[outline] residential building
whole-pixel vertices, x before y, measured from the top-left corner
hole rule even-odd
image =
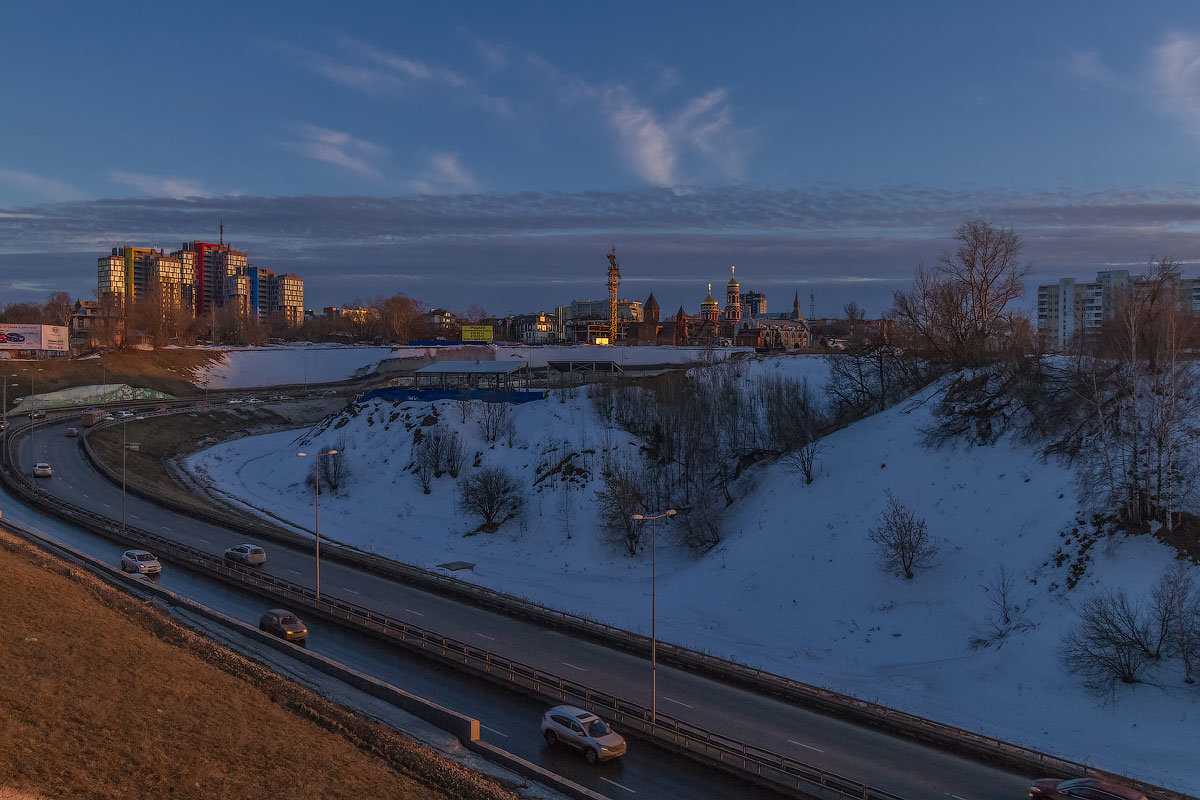
[[[756,291],[750,290],[740,294],[740,301],[746,318],[755,318],[768,316],[766,294]]]
[[[546,344],[556,341],[558,324],[556,315],[544,312],[538,312],[530,314],[518,315],[514,318],[513,323],[518,340],[526,344]]]
[[[1058,350],[1069,349],[1099,334],[1105,322],[1115,315],[1121,296],[1146,279],[1142,276],[1132,276],[1129,270],[1106,270],[1097,272],[1095,282],[1079,283],[1073,278],[1062,278],[1057,283],[1038,286],[1037,299],[1037,328],[1047,347]],[[1178,295],[1187,308],[1200,313],[1200,279],[1184,279],[1177,274],[1173,278]]]
[[[455,315],[449,310],[442,308],[432,308],[426,314],[426,320],[430,333],[434,338],[441,337],[448,337],[457,333],[458,325]]]

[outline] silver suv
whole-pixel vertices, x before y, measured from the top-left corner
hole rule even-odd
[[[228,560],[234,561],[243,564],[260,566],[266,563],[266,554],[264,549],[256,545],[250,544],[240,544],[229,548],[224,553],[224,557]]]
[[[563,705],[555,707],[544,713],[541,724],[541,728],[547,744],[553,746],[560,742],[583,752],[588,762],[592,764],[617,758],[625,754],[627,748],[625,740],[595,714],[576,707]]]

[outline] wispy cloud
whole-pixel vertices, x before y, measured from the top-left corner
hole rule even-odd
[[[1153,51],[1153,76],[1160,101],[1167,111],[1183,119],[1195,134],[1200,135],[1200,40],[1183,34],[1172,34]]]
[[[288,56],[294,63],[331,81],[365,93],[384,96],[401,97],[422,86],[443,90],[454,100],[478,107],[501,116],[509,116],[511,109],[506,99],[489,93],[474,79],[446,67],[392,52],[355,38],[343,35],[336,38],[337,54],[325,53],[288,43],[274,42],[270,46]]]
[[[727,89],[718,87],[691,99],[677,110],[660,110],[644,100],[629,83],[596,84],[566,72],[536,54],[527,54],[526,63],[535,75],[554,88],[561,103],[578,111],[596,108],[615,135],[618,155],[642,179],[656,186],[670,187],[699,180],[703,173],[714,169],[724,180],[741,180],[747,144],[752,137],[750,131],[735,126]]]
[[[212,192],[193,180],[181,178],[160,176],[120,170],[111,170],[108,175],[112,181],[118,184],[131,187],[150,197],[182,198],[211,196]]]
[[[422,194],[465,193],[477,191],[479,187],[478,181],[462,163],[457,153],[435,153],[429,159],[428,167],[418,177],[410,182],[411,189]]]
[[[72,185],[66,182],[24,171],[8,169],[0,167],[0,186],[6,186],[17,190],[28,198],[37,201],[45,201],[60,202],[81,199],[84,194]]]
[[[355,137],[348,133],[305,123],[294,127],[296,139],[285,142],[285,146],[309,158],[337,166],[366,177],[377,178],[381,177],[379,162],[388,156],[388,151],[375,143]]]
[[[1095,83],[1112,86],[1121,84],[1122,80],[1115,71],[1105,64],[1099,52],[1095,50],[1072,50],[1068,55],[1066,62],[1067,70],[1076,77]]]

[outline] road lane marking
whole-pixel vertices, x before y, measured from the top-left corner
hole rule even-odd
[[[622,789],[630,793],[636,793],[636,790],[630,788],[602,776],[600,776],[601,780],[611,784],[612,785]]]
[[[491,636],[484,634],[476,632],[475,635],[492,641],[496,641],[496,637]]]
[[[357,595],[361,593],[352,589],[346,588],[344,588],[344,591]]]
[[[694,707],[693,706],[666,696],[662,696],[662,699],[690,709]]]
[[[303,574],[299,571],[292,569],[288,569],[288,571],[292,573],[298,575]]]
[[[966,798],[961,797],[955,794],[952,794],[949,796],[955,800],[966,800]]]
[[[419,616],[423,616],[425,615],[421,612],[406,608],[402,610],[406,611],[405,612]]]
[[[492,732],[505,738],[509,738],[508,735],[498,730],[486,725],[480,723],[480,727]]]
[[[208,540],[201,538],[197,538],[197,541],[202,542],[206,544],[210,543],[209,542]]]
[[[586,669],[572,664],[564,661],[560,663],[564,664],[563,665],[576,670],[586,672]]]
[[[824,752],[822,749],[814,747],[798,741],[790,739],[786,741],[799,746],[811,750],[818,752]]]

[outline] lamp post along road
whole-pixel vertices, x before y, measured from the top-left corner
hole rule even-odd
[[[3,386],[3,412],[2,423],[0,426],[7,436],[7,389],[10,384],[8,379],[17,377],[17,373],[12,373],[4,377]],[[15,388],[19,387],[19,384],[14,382],[10,385]]]
[[[319,458],[338,454],[339,450],[334,449],[327,451],[310,454],[303,452],[298,453],[297,457],[313,457],[317,459],[314,465],[314,528],[315,550],[315,587],[316,599],[320,600],[320,578],[319,567],[320,563],[319,532],[319,492],[320,483],[319,479],[320,463]]]
[[[632,516],[632,520],[639,521],[651,520],[652,526],[652,538],[651,542],[652,562],[651,601],[651,632],[652,640],[651,663],[651,723],[656,724],[656,670],[657,664],[656,651],[657,647],[656,632],[656,559],[655,555],[656,547],[656,523],[658,519],[672,517],[678,512],[674,509],[669,509],[653,515],[636,514]]]

